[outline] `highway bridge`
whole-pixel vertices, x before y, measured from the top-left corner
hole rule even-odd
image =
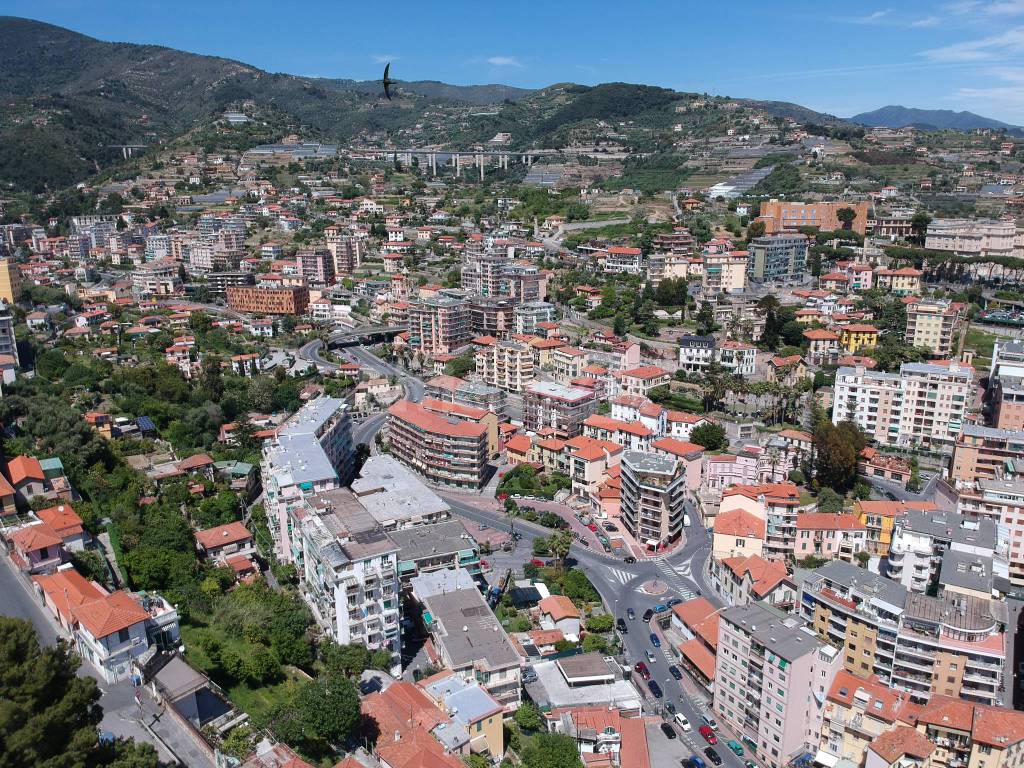
[[[481,181],[484,177],[485,167],[487,163],[496,163],[498,168],[507,170],[510,163],[518,161],[528,166],[532,164],[537,157],[559,155],[561,150],[547,149],[471,149],[467,150],[432,148],[401,148],[353,147],[350,151],[351,157],[384,160],[391,159],[411,164],[413,157],[422,158],[421,164],[429,167],[433,176],[437,176],[438,155],[447,159],[441,162],[450,162],[455,171],[456,178],[461,176],[462,167],[478,167]]]
[[[331,333],[328,338],[328,347],[333,348],[351,347],[367,344],[374,344],[393,340],[398,334],[407,331],[407,326],[389,325],[391,326],[369,326],[350,329],[338,330]]]

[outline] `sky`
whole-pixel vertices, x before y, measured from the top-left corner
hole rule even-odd
[[[596,83],[622,81],[721,95],[789,101],[843,117],[891,104],[932,109],[966,110],[1024,126],[1024,0],[887,0],[860,2],[821,0],[644,1],[626,4],[620,0],[523,0],[503,3],[448,1],[309,2],[192,0],[0,0],[0,15],[23,16],[53,23],[105,40],[160,44],[188,51],[236,59],[269,71],[316,77],[379,79],[383,62],[392,61],[392,77],[408,80],[429,79],[458,84],[500,83],[537,88],[557,82]]]

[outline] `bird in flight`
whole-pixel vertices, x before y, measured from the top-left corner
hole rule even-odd
[[[389,78],[390,61],[385,66],[382,82],[384,90],[384,93],[388,100],[391,100],[390,86],[398,82]]]

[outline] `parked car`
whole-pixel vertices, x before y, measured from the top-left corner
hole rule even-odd
[[[657,634],[652,632],[650,635],[650,640],[652,645],[656,648],[661,648],[661,641]]]
[[[618,528],[614,524],[607,522],[603,524],[604,530],[610,532],[617,532]]]
[[[521,678],[522,682],[527,683],[537,682],[538,677],[535,671],[531,668],[525,668],[522,674]]]
[[[675,715],[676,711],[676,708],[674,703],[670,701],[666,701],[664,705],[665,710],[671,715]]]
[[[687,718],[680,712],[676,712],[674,719],[676,724],[682,729],[685,734],[692,730],[692,726]]]
[[[706,714],[702,714],[701,718],[704,724],[711,728],[713,730],[717,731],[719,727],[716,720],[710,716]]]
[[[717,744],[717,737],[714,731],[708,725],[703,725],[698,729],[701,736],[710,744]]]
[[[627,611],[627,618],[630,620],[635,620],[636,615],[634,609],[632,608],[628,608]]]
[[[677,666],[673,665],[669,665],[669,671],[673,678],[677,680],[682,680],[682,673]]]
[[[669,609],[668,605],[664,604],[659,604],[655,606],[654,611],[656,613],[662,613],[668,611]]]
[[[622,560],[626,564],[635,564],[637,561],[635,557],[633,556],[627,556]]]
[[[589,530],[596,533],[598,531],[598,527],[595,523],[591,523],[586,526],[588,530]]]
[[[627,626],[624,620],[621,617],[616,620],[616,628],[622,635],[628,632]]]
[[[661,698],[663,694],[662,690],[657,682],[651,679],[648,683],[648,687],[652,695],[656,698]]]
[[[651,674],[646,664],[642,660],[634,665],[634,671],[642,677],[645,681],[651,679]]]
[[[480,567],[485,570],[489,568],[489,563],[486,559],[481,559],[479,562]]]
[[[682,764],[685,768],[707,768],[706,764],[699,756],[695,755],[690,758],[681,760]]]
[[[741,757],[743,756],[744,752],[743,746],[737,741],[733,739],[727,740],[727,746],[736,756]]]
[[[718,766],[722,765],[722,759],[715,749],[709,746],[710,747],[705,748],[703,752],[708,759],[713,765]]]
[[[747,759],[749,760],[745,760],[743,764],[744,764],[745,768],[759,768],[755,762],[751,760]]]
[[[667,608],[671,608],[682,603],[682,599],[678,598],[672,598],[666,602]]]
[[[663,722],[660,727],[666,738],[671,739],[676,739],[677,737],[676,733],[674,729],[669,723]]]
[[[653,616],[655,612],[651,609],[647,609],[644,613],[642,617],[642,622],[649,622]]]
[[[529,561],[533,566],[539,567],[544,567],[547,565],[545,561],[538,558],[534,558]]]
[[[645,652],[647,660],[650,664],[656,663],[657,659],[652,650],[648,649]]]

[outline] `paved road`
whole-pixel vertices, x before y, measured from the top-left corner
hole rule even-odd
[[[169,717],[163,716],[153,724],[150,717],[157,709],[146,694],[142,699],[146,715],[145,720],[135,700],[135,689],[128,681],[110,685],[97,678],[101,693],[100,704],[103,710],[103,719],[98,727],[103,731],[108,731],[118,736],[152,744],[163,762],[173,765],[178,758],[190,768],[213,768],[213,764],[194,744],[186,733]],[[60,636],[55,621],[34,595],[24,579],[17,574],[7,557],[0,553],[0,614],[31,621],[41,641],[47,645],[55,645]],[[88,663],[84,662],[79,669],[78,675],[96,677]],[[149,729],[155,730],[159,738],[154,738]]]

